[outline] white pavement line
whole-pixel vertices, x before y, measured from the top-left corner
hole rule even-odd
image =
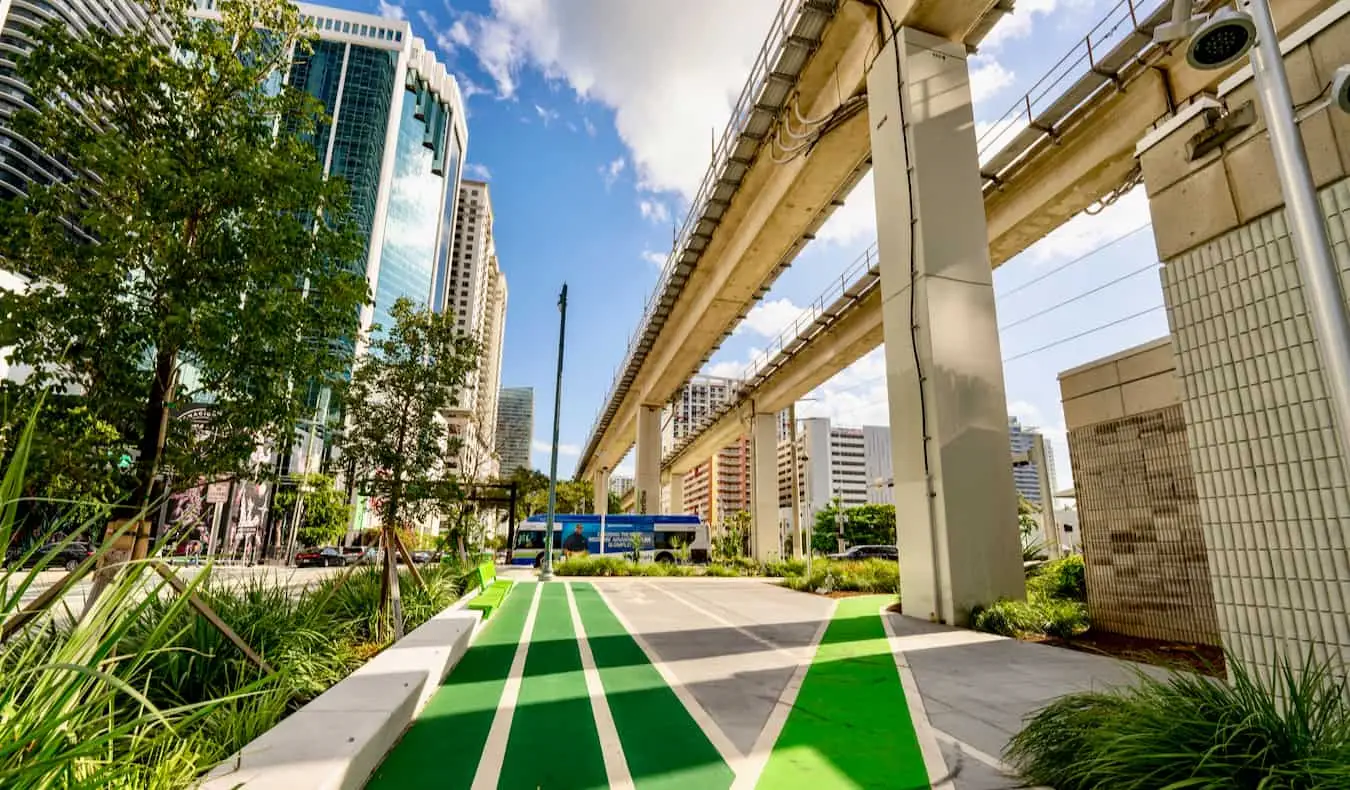
[[[531,637],[544,584],[536,584],[534,595],[497,709],[471,786],[473,790],[493,790],[497,788],[507,748],[514,711],[518,698]]]
[[[731,790],[753,790],[766,767],[778,738],[795,703],[796,698],[821,642],[838,606],[835,599],[810,642],[810,655],[798,662],[796,668],[782,692],[745,762],[745,771],[737,774]]]
[[[735,773],[744,757],[726,734],[675,675],[659,655],[612,602],[599,583],[593,587],[621,626],[633,639],[646,656],[666,684],[675,694],[695,722],[708,738],[723,760]]]
[[[593,656],[576,603],[571,583],[565,583],[566,592],[586,683],[600,742],[610,790],[633,790],[634,786],[626,761],[622,746]]]
[[[941,730],[933,729],[934,733],[937,739],[955,747],[961,752],[984,764],[1010,779],[1020,779],[1019,774],[1013,767],[993,756]],[[1028,786],[1026,790],[1050,790],[1052,789],[1042,786]]]
[[[647,587],[671,598],[704,617],[736,631],[770,650],[787,654],[796,658],[800,650],[785,647],[759,635],[748,629],[704,608],[673,592],[648,582],[642,582],[643,586]],[[814,647],[809,655],[814,656]]]
[[[936,731],[930,723],[919,687],[901,648],[904,639],[895,634],[887,613],[887,606],[883,605],[879,612],[887,637],[890,650],[900,676],[903,692],[906,698],[912,722],[930,780],[934,787],[954,787],[950,780],[943,781],[948,775],[948,768],[941,752]]]

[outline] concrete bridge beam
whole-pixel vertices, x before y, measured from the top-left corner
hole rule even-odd
[[[608,468],[602,468],[595,473],[592,478],[593,492],[593,507],[595,515],[608,515],[608,509],[610,474]]]
[[[1008,455],[1007,409],[965,47],[920,31],[904,27],[884,46],[867,79],[881,265],[883,330],[885,341],[903,606],[907,615],[965,625],[973,606],[1025,595],[1014,490]]]

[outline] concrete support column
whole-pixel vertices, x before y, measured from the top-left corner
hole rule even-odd
[[[776,414],[757,414],[753,417],[752,438],[752,461],[750,478],[752,515],[752,547],[754,558],[762,562],[779,561],[782,551],[779,515],[777,449],[778,419]]]
[[[637,434],[635,448],[635,502],[634,512],[638,514],[656,513],[660,511],[661,453],[661,407],[641,405],[639,409],[637,421]]]
[[[972,607],[1003,597],[1020,598],[1025,594],[1009,448],[1006,399],[965,48],[907,27],[885,45],[868,76],[868,90],[881,267],[884,330],[903,606],[907,615],[965,625]]]
[[[685,514],[684,493],[684,475],[677,473],[670,474],[666,482],[668,490],[668,514]]]
[[[593,475],[593,507],[595,515],[608,515],[608,497],[610,482],[610,471],[602,468]]]

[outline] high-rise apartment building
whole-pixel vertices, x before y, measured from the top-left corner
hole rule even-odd
[[[610,491],[621,499],[627,495],[635,486],[635,482],[632,476],[627,476],[613,475],[610,479]]]
[[[4,86],[0,91],[0,199],[25,194],[29,183],[50,183],[69,175],[69,171],[35,147],[11,128],[10,119],[20,109],[33,104],[18,75],[17,61],[31,46],[39,29],[50,22],[61,22],[80,30],[99,27],[117,31],[141,24],[148,18],[143,8],[132,0],[0,0],[0,85]]]
[[[1019,495],[1036,504],[1040,504],[1041,497],[1038,466],[1034,462],[1013,466],[1014,485]],[[1033,427],[1023,427],[1017,417],[1009,416],[1009,429],[1011,452],[1014,455],[1030,451],[1036,435],[1040,434],[1039,430]],[[1052,488],[1055,484],[1055,468],[1052,448],[1047,441],[1045,447],[1046,461]]]
[[[502,475],[509,475],[519,468],[532,469],[531,455],[534,419],[534,388],[519,388],[501,388],[498,400],[496,434],[496,446]]]
[[[828,418],[809,418],[798,421],[798,459],[803,519],[813,520],[816,513],[830,506],[837,497],[845,508],[874,504],[893,504],[894,500],[890,482],[892,475],[889,429],[884,426],[866,426],[858,428],[833,426]],[[779,478],[790,478],[790,445],[779,443]],[[780,507],[789,507],[790,483],[779,482]]]
[[[733,379],[709,376],[695,376],[681,389],[672,402],[666,407],[662,422],[662,438],[663,450],[667,450],[701,425],[706,418],[724,403],[731,399],[739,382]]]
[[[749,511],[751,507],[751,444],[748,438],[744,437],[720,450],[715,458],[698,466],[684,477],[684,513],[696,514],[709,523],[721,523],[730,515],[740,511]]]
[[[455,315],[457,329],[477,339],[481,354],[473,376],[450,415],[453,430],[460,436],[467,455],[482,460],[475,470],[460,468],[455,471],[479,478],[496,476],[502,468],[496,455],[499,389],[507,294],[506,280],[497,260],[493,231],[494,219],[488,183],[466,180],[461,185],[446,284],[444,309]]]

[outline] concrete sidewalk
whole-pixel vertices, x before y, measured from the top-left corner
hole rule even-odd
[[[1139,670],[1163,678],[1165,670],[1054,646],[1036,644],[959,629],[888,613],[886,617],[894,637],[891,642],[901,665],[908,668],[916,684],[930,726],[940,746],[953,787],[959,790],[1000,790],[1024,786],[1005,772],[1000,756],[1010,740],[1021,728],[1025,718],[1064,694],[1130,684]]]

